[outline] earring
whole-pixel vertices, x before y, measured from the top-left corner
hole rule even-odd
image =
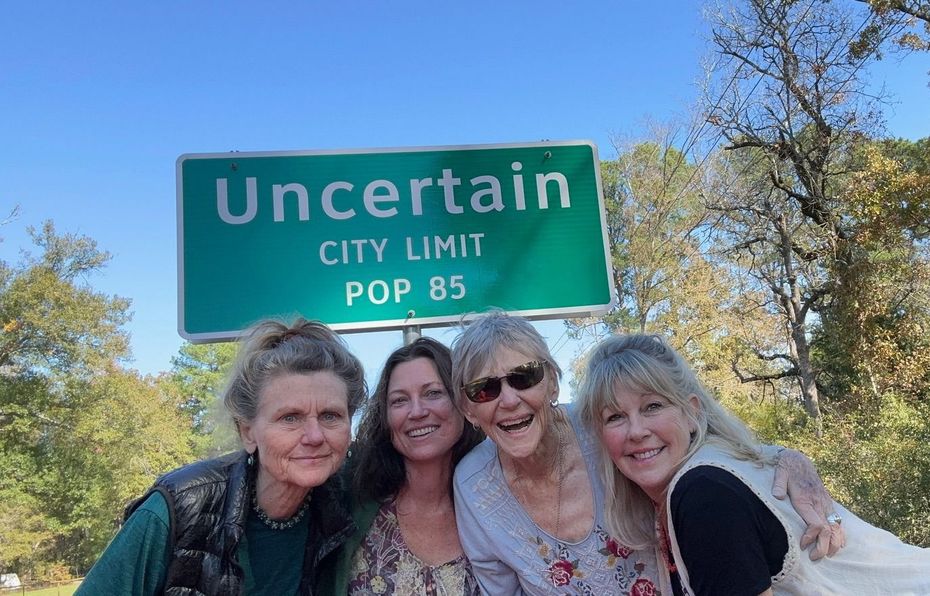
[[[254,466],[254,457],[252,453],[249,453],[247,460],[247,465],[251,467],[253,464]]]

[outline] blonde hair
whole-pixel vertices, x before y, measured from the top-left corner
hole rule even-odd
[[[752,432],[711,397],[684,359],[660,336],[643,334],[611,336],[598,344],[589,353],[577,400],[582,420],[602,438],[602,411],[616,409],[615,392],[620,391],[660,395],[681,411],[694,430],[690,446],[681,463],[686,462],[706,441],[712,441],[741,459],[764,461]],[[601,442],[602,456],[602,477],[605,488],[605,520],[608,532],[625,544],[635,549],[643,549],[655,544],[655,507],[650,498],[634,483],[617,470]],[[700,406],[697,411],[690,405],[691,396],[697,397]]]

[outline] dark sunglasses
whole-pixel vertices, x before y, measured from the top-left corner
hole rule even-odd
[[[528,389],[538,384],[545,377],[545,361],[532,361],[515,368],[505,375],[500,377],[484,377],[463,385],[462,389],[469,400],[476,403],[485,403],[498,398],[502,390],[502,381],[506,380],[513,389],[520,390]]]

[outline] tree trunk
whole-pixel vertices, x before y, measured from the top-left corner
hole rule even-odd
[[[799,323],[791,323],[790,343],[792,350],[795,354],[798,368],[798,381],[805,409],[815,425],[815,432],[818,437],[822,436],[822,416],[819,403],[819,396],[816,384],[815,373],[811,363],[809,347],[805,331],[805,326],[803,322]]]

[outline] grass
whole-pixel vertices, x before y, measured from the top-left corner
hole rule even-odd
[[[25,592],[25,596],[71,596],[77,589],[81,582],[73,582],[73,583],[33,590],[29,590]],[[17,590],[8,592],[3,592],[3,596],[18,596],[24,592]]]

